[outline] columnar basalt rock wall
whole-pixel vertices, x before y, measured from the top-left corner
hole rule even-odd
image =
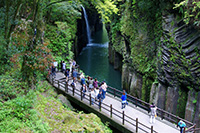
[[[199,58],[200,52],[200,31],[191,25],[187,25],[181,20],[177,20],[177,16],[173,14],[163,14],[163,36],[161,39],[161,46],[158,48],[161,49],[161,56],[158,57],[157,72],[158,83],[152,84],[149,101],[155,103],[158,107],[176,115],[180,115],[180,112],[182,112],[182,116],[186,119],[199,125],[200,119],[199,110],[200,112],[200,100],[199,95],[200,87],[199,89],[200,79],[200,62]],[[125,59],[126,51],[126,45],[128,45],[129,40],[123,36],[121,36],[120,42],[116,42],[120,45],[123,40],[126,44],[124,49],[125,53],[119,53],[123,55],[122,80],[122,87],[127,90],[130,94],[139,98],[143,97],[142,96],[143,78],[144,75],[139,74],[139,72],[135,71],[132,65],[129,61]],[[110,61],[115,64],[115,53],[111,43],[109,50],[110,54]],[[119,36],[116,38],[120,38]],[[181,102],[184,101],[184,103]]]

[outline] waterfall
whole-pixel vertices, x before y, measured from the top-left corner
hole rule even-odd
[[[86,11],[84,7],[82,6],[81,6],[83,10],[85,20],[86,26],[87,36],[88,40],[88,44],[91,44],[91,40],[92,42],[91,38],[90,29],[87,17]]]

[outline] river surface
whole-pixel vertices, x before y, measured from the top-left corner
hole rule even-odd
[[[117,90],[122,90],[121,87],[121,75],[120,71],[114,69],[113,65],[110,64],[108,58],[108,39],[106,31],[104,27],[102,31],[99,31],[92,36],[92,40],[90,44],[87,45],[87,47],[83,48],[82,52],[79,55],[76,60],[77,62],[80,66],[80,68],[85,74],[97,79],[99,81],[105,81],[109,86],[119,89]]]

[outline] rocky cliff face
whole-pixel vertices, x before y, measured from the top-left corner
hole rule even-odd
[[[187,25],[181,20],[177,20],[178,16],[171,14],[163,14],[163,35],[161,39],[161,46],[158,47],[161,51],[161,56],[158,57],[157,72],[158,79],[158,83],[153,83],[151,88],[149,101],[155,103],[158,107],[166,110],[167,111],[180,116],[186,119],[199,125],[200,121],[200,91],[199,85],[200,83],[200,42],[200,30],[191,25]],[[134,68],[128,60],[126,60],[126,48],[128,44],[129,40],[125,40],[128,38],[125,38],[119,35],[116,39],[119,46],[125,48],[117,54],[121,54],[123,62],[122,69],[122,87],[127,90],[130,94],[139,98],[142,98],[143,93],[143,89],[144,84],[143,75],[138,72],[134,70]],[[115,50],[112,46],[114,45],[110,43],[110,61],[114,64],[120,64],[115,62]]]

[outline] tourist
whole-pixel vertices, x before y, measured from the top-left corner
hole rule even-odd
[[[90,77],[88,75],[87,80],[86,82],[88,87],[89,87],[89,83]]]
[[[93,82],[93,86],[94,88],[98,88],[98,82],[96,78],[95,78]]]
[[[125,98],[127,99],[127,93],[123,88],[123,93],[125,93]],[[126,99],[126,105],[128,105],[128,103]]]
[[[99,93],[99,88],[97,87],[98,88],[94,88],[95,93],[96,97],[95,95],[95,102],[97,99],[97,97]]]
[[[62,73],[63,65],[63,61],[61,59],[60,65],[61,69],[60,67]]]
[[[178,123],[178,125],[177,125],[180,129],[180,133],[184,133],[185,128],[186,126],[185,121],[184,123],[181,119]]]
[[[103,81],[99,89],[101,92],[102,90],[102,94],[105,100],[105,97],[107,89],[107,84]]]
[[[56,76],[56,70],[54,64],[52,64],[51,70],[51,74],[54,79]]]
[[[76,61],[74,59],[72,62],[72,72],[76,67]]]
[[[72,73],[72,77],[76,79],[77,79],[77,74],[78,74],[75,68]]]
[[[83,98],[84,98],[87,91],[87,87],[86,84],[83,84],[81,88],[81,90],[83,93]]]
[[[94,89],[95,88],[91,88],[91,93],[90,91],[91,97],[91,104],[94,105],[94,103],[96,96]]]
[[[62,72],[65,72],[66,68],[66,65],[64,61],[63,60],[62,67]]]
[[[101,85],[101,88],[105,91],[107,91],[107,85],[105,81],[103,81]]]
[[[150,123],[155,123],[155,117],[157,117],[157,116],[156,112],[157,108],[154,104],[153,102],[152,105],[150,107],[151,112],[150,113]]]
[[[86,84],[84,75],[81,79],[81,84],[83,87],[83,84]]]
[[[127,102],[126,99],[127,98],[124,92],[123,92],[121,97],[122,103],[122,109],[125,108]]]
[[[91,76],[88,82],[89,84],[89,89],[90,91],[92,87],[93,89],[93,78]]]
[[[97,98],[99,102],[99,109],[101,104],[102,103],[104,98],[103,99],[102,91],[99,91],[99,95],[98,93]]]
[[[67,69],[66,68],[65,74],[66,78],[66,82],[68,82],[69,78],[69,74],[70,72],[69,71],[71,70]]]

